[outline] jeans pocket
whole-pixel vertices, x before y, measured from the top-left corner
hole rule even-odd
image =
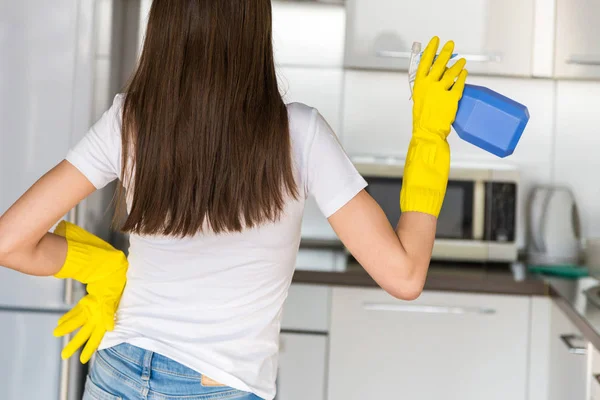
[[[112,394],[106,391],[98,386],[88,377],[86,381],[85,390],[82,400],[124,400],[120,397]]]

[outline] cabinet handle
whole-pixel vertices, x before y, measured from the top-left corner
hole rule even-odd
[[[502,60],[501,56],[496,54],[464,54],[458,53],[459,58],[465,58],[466,61],[487,63],[488,62],[500,63]],[[411,55],[411,51],[402,51],[382,50],[377,52],[377,56],[381,58],[389,58],[406,59],[410,59]]]
[[[594,56],[576,55],[572,55],[567,59],[564,61],[568,64],[579,65],[596,66],[600,66],[600,57]]]
[[[491,308],[475,307],[436,306],[422,305],[395,304],[376,303],[363,303],[363,309],[371,311],[383,311],[404,312],[421,313],[444,314],[495,314],[496,310]]]
[[[572,334],[564,334],[566,335],[561,335],[560,338],[566,346],[568,349],[569,353],[574,354],[580,355],[584,355],[588,352],[587,351],[586,347],[582,347],[576,346],[571,343],[572,340],[580,340],[584,339],[579,336]]]

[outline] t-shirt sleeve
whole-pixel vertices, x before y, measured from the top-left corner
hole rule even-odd
[[[117,95],[114,100],[113,104],[91,128],[87,133],[67,154],[66,160],[73,165],[98,189],[100,189],[119,177],[121,172],[121,128],[123,99],[123,95]]]
[[[306,187],[308,194],[314,197],[322,213],[328,218],[359,193],[367,184],[348,157],[334,132],[322,116],[315,109],[312,129],[313,133],[311,143],[309,143],[306,164]]]

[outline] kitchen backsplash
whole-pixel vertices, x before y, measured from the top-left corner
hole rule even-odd
[[[287,102],[299,101],[317,108],[335,130],[349,155],[371,154],[405,156],[411,133],[411,103],[406,73],[344,69],[342,56],[344,43],[343,7],[292,3],[274,3],[274,40],[280,80]],[[514,154],[505,159],[499,159],[461,140],[454,134],[449,138],[453,160],[466,160],[484,163],[493,162],[515,164],[521,169],[522,183],[519,198],[518,242],[522,248],[525,244],[525,204],[530,188],[536,184],[560,184],[572,188],[580,207],[583,237],[600,236],[600,207],[595,206],[600,199],[600,181],[596,183],[594,171],[600,169],[600,160],[597,156],[600,146],[600,116],[596,106],[600,101],[600,82],[562,81],[547,79],[531,79],[470,76],[467,82],[489,87],[524,104],[529,108],[531,119]],[[284,19],[297,10],[308,19],[311,8],[322,16],[326,14],[333,24],[311,24],[310,34],[304,38],[290,33]],[[311,48],[311,41],[329,56],[320,59]],[[319,43],[319,38],[327,35],[328,40]],[[297,51],[291,49],[297,43]]]

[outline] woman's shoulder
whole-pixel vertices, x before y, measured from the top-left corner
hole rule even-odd
[[[316,131],[320,122],[323,118],[317,109],[303,103],[297,102],[287,104],[290,134],[292,139],[307,138],[307,136],[314,136],[315,131]]]
[[[306,152],[316,132],[316,124],[315,122],[320,115],[317,109],[302,103],[294,102],[286,105],[288,113],[289,127],[289,134],[295,151],[298,155]]]
[[[303,103],[297,102],[287,103],[286,106],[288,111],[288,115],[290,123],[303,123],[308,124],[315,118],[315,114],[317,114],[318,110],[310,106]]]
[[[294,102],[286,105],[288,112],[290,134],[293,141],[306,141],[311,142],[314,137],[318,134],[335,134],[330,126],[325,119],[317,109],[303,103]]]

